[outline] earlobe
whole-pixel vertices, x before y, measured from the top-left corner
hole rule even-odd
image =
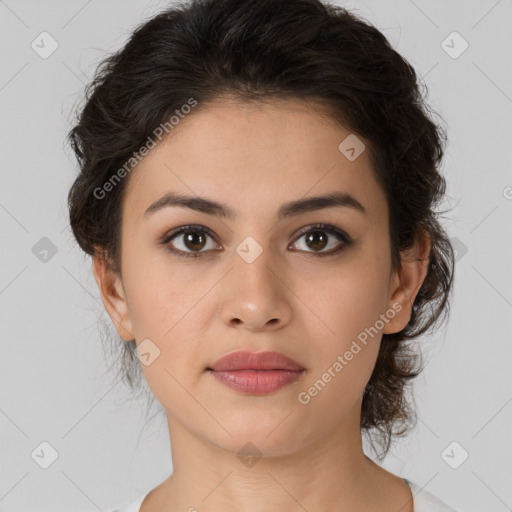
[[[124,290],[122,285],[120,276],[112,270],[101,252],[96,252],[93,258],[92,270],[101,295],[102,301],[119,335],[126,341],[134,340],[134,334]]]
[[[388,322],[383,330],[383,334],[390,334],[398,332],[404,329],[407,325],[411,317],[414,302],[419,291],[427,275],[429,264],[429,258],[431,246],[430,236],[424,230],[420,239],[419,236],[413,246],[409,249],[401,253],[401,269],[394,273],[391,282],[389,303],[388,307],[392,307],[395,311],[399,310],[394,317]],[[401,307],[396,307],[399,303]]]

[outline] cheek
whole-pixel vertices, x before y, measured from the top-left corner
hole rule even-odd
[[[313,320],[321,329],[321,333],[325,339],[337,340],[339,349],[367,328],[374,326],[380,314],[385,312],[388,301],[388,286],[389,262],[365,247],[335,263],[315,268],[305,268],[299,269],[305,278],[296,282],[301,285],[296,289],[303,302],[311,311],[314,315]]]
[[[190,320],[190,315],[197,315],[201,313],[201,300],[211,286],[208,276],[200,268],[205,268],[192,262],[190,266],[177,265],[174,257],[161,248],[144,249],[144,245],[138,250],[127,243],[126,252],[126,269],[125,288],[129,298],[130,316],[134,325],[134,329],[137,338],[154,338],[163,341],[170,339]]]
[[[299,401],[308,409],[323,410],[328,409],[333,412],[333,418],[343,418],[358,403],[374,369],[380,346],[382,334],[382,327],[379,322],[380,316],[385,310],[385,305],[382,281],[378,272],[368,271],[360,274],[354,272],[340,275],[337,279],[331,279],[328,293],[323,294],[323,299],[310,297],[326,326],[320,326],[318,330],[310,329],[315,357],[309,376],[301,388],[302,396]]]
[[[364,248],[329,268],[325,267],[311,275],[303,282],[298,293],[308,307],[315,315],[308,314],[312,320],[309,332],[312,342],[315,346],[317,361],[311,373],[311,383],[318,379],[329,382],[334,396],[338,393],[347,394],[355,399],[363,390],[373,370],[379,350],[383,327],[381,315],[386,312],[388,296],[388,260],[384,257],[368,248]]]
[[[130,315],[137,342],[148,339],[156,346],[155,351],[158,355],[149,365],[140,364],[148,385],[158,401],[168,410],[186,410],[191,406],[189,393],[194,393],[197,378],[203,367],[203,354],[198,352],[204,331],[205,316],[208,312],[209,304],[207,293],[214,283],[213,277],[208,281],[207,276],[198,275],[192,266],[176,271],[171,260],[159,257],[133,259],[126,273],[126,290],[130,300]]]
[[[147,338],[157,347],[153,349],[158,355],[150,365],[141,365],[148,384],[159,402],[170,406],[166,401],[172,400],[173,408],[185,406],[189,397],[180,384],[190,390],[194,389],[197,379],[209,361],[208,356],[201,348],[207,337],[208,325],[216,305],[213,288],[218,280],[217,274],[198,264],[176,265],[169,255],[139,253],[137,258],[132,258],[129,267],[127,260],[125,285],[127,294],[130,298],[130,316],[138,344]]]

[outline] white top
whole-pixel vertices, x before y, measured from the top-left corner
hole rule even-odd
[[[414,503],[413,512],[457,512],[456,510],[442,502],[430,493],[420,487],[416,484],[404,478],[404,480],[410,487],[413,494]],[[140,507],[147,494],[140,496],[135,500],[119,508],[106,511],[107,512],[140,512]]]

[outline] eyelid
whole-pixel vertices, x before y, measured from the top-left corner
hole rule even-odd
[[[353,242],[352,238],[343,230],[332,225],[324,223],[318,223],[309,225],[299,229],[297,233],[293,243],[299,238],[303,235],[312,231],[317,230],[321,230],[331,234],[333,234],[340,238],[347,244],[349,244]]]
[[[184,232],[191,231],[195,229],[206,233],[218,243],[216,236],[213,231],[209,228],[203,225],[197,225],[192,224],[188,225],[184,225],[165,233],[162,238],[162,243],[167,243],[174,237],[183,233]]]

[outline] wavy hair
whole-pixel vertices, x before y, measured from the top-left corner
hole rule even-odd
[[[342,7],[315,0],[194,0],[168,8],[136,27],[125,45],[99,63],[93,81],[86,87],[84,103],[67,138],[79,162],[79,173],[69,192],[68,201],[71,229],[81,249],[91,256],[100,251],[115,271],[120,273],[120,243],[121,203],[128,178],[120,181],[101,201],[93,194],[139,149],[153,132],[192,97],[202,109],[210,102],[229,94],[244,102],[260,102],[275,99],[301,99],[321,107],[330,118],[366,139],[376,177],[385,191],[389,208],[390,237],[393,269],[401,268],[400,252],[410,248],[417,238],[428,234],[431,244],[427,275],[416,297],[408,326],[394,334],[384,334],[376,364],[362,397],[361,430],[381,447],[378,459],[386,455],[394,438],[408,431],[413,422],[414,410],[406,396],[408,382],[422,372],[418,352],[408,342],[422,335],[447,316],[454,269],[454,252],[449,239],[439,221],[436,209],[445,194],[445,181],[440,172],[447,132],[435,119],[425,100],[415,70],[390,44],[383,34],[368,21]],[[140,388],[141,370],[135,354],[135,341],[125,342],[119,338],[119,365],[125,381],[134,389]]]

